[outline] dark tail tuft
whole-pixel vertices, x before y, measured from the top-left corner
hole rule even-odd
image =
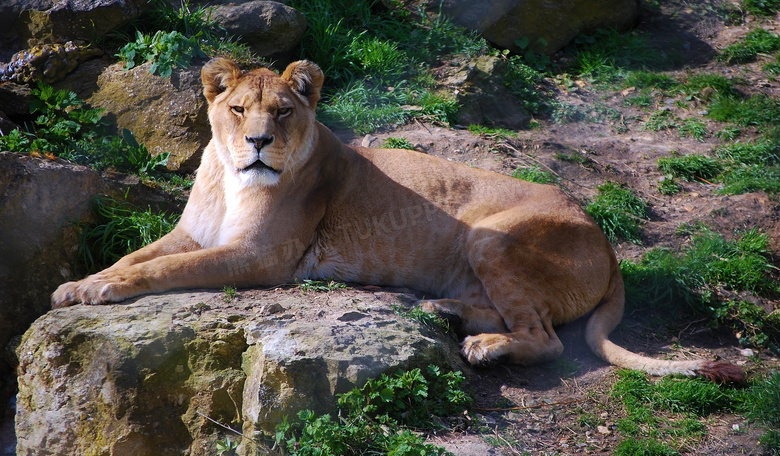
[[[708,361],[699,368],[697,369],[697,373],[701,376],[706,378],[714,382],[723,384],[725,383],[744,384],[746,380],[745,374],[741,367],[735,365],[724,361]]]

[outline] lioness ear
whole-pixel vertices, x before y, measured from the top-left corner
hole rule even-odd
[[[324,76],[322,71],[314,62],[304,60],[291,63],[285,70],[281,77],[289,83],[292,88],[303,96],[308,99],[311,108],[314,109],[320,97],[320,90],[324,81]]]
[[[230,60],[223,58],[215,58],[206,63],[201,72],[201,78],[204,89],[204,95],[210,104],[217,95],[236,83],[243,73],[238,66]]]

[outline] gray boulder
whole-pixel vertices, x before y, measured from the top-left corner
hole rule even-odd
[[[297,47],[306,28],[306,21],[304,15],[295,9],[275,1],[253,1],[241,4],[215,5],[211,10],[211,17],[229,33],[249,45],[259,56],[274,58],[288,54]]]
[[[498,0],[484,1],[462,0],[414,0],[410,2],[404,2],[404,7],[415,13],[421,9],[433,14],[441,13],[450,18],[457,24],[478,32],[491,42],[515,52],[525,51],[514,42],[525,39],[530,47],[549,54],[559,50],[580,33],[594,31],[599,28],[612,27],[622,29],[629,27],[637,18],[639,11],[639,0],[563,0],[559,1],[537,0]],[[396,2],[384,1],[389,6]],[[541,45],[540,39],[545,41],[547,45]]]
[[[306,293],[293,289],[247,290],[228,303],[224,293],[191,291],[143,297],[128,304],[92,307],[82,305],[50,312],[35,322],[19,345],[19,389],[16,421],[17,455],[29,455],[214,455],[216,441],[226,437],[225,425],[242,432],[254,442],[242,441],[240,455],[267,454],[262,439],[263,431],[270,432],[281,419],[307,407],[325,413],[334,410],[336,394],[343,393],[384,372],[425,366],[432,363],[445,366],[457,359],[455,342],[392,312],[392,305],[407,305],[415,296],[403,293],[342,290],[331,293]]]

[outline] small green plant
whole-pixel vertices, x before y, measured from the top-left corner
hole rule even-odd
[[[655,100],[650,94],[641,93],[635,96],[624,98],[623,103],[626,106],[634,106],[643,108],[647,108],[653,106]]]
[[[182,68],[189,67],[193,58],[206,56],[200,46],[198,39],[194,36],[188,37],[176,31],[167,32],[157,31],[153,36],[145,35],[138,31],[136,37],[136,41],[127,44],[119,50],[118,56],[126,62],[124,69],[128,70],[147,61],[152,61],[149,71],[162,77],[169,77],[172,73],[174,66]]]
[[[670,110],[660,110],[653,113],[647,121],[643,124],[642,128],[646,130],[656,131],[676,129],[679,127],[679,118],[678,120]]]
[[[404,138],[389,137],[384,141],[383,146],[385,148],[399,149],[414,150],[414,146],[408,139]]]
[[[721,162],[717,159],[697,154],[690,154],[688,155],[673,155],[669,157],[662,157],[657,160],[657,164],[661,172],[687,181],[706,180],[712,179],[720,174],[724,168]]]
[[[611,241],[615,242],[621,239],[636,243],[640,243],[639,233],[640,221],[650,218],[646,204],[635,194],[631,190],[613,182],[608,182],[597,187],[598,193],[592,202],[586,205],[585,210],[599,225]]]
[[[715,136],[724,141],[733,141],[739,137],[742,133],[742,129],[737,126],[731,125],[727,125],[722,128],[715,133]]]
[[[449,322],[444,318],[434,313],[425,312],[419,307],[414,307],[407,309],[403,307],[394,305],[392,308],[395,314],[412,320],[430,328],[438,329],[444,332],[449,332],[451,328]]]
[[[659,183],[658,188],[659,192],[664,195],[671,195],[676,194],[682,191],[682,186],[675,181],[672,175],[666,175],[663,180]]]
[[[238,441],[233,441],[228,437],[226,437],[225,440],[217,440],[216,445],[217,455],[225,455],[227,456],[234,455],[236,450],[238,446]]]
[[[384,374],[378,379],[369,380],[364,386],[338,396],[339,413],[335,419],[328,415],[318,415],[310,410],[302,410],[292,422],[285,420],[276,428],[275,441],[286,455],[313,455],[346,456],[368,454],[436,456],[448,454],[444,449],[424,443],[424,438],[408,429],[428,429],[436,426],[433,421],[434,417],[443,418],[462,415],[473,400],[460,388],[464,378],[460,372],[443,372],[438,366],[430,365],[424,370],[400,371],[391,376]]]
[[[304,279],[303,282],[298,284],[298,286],[303,293],[312,292],[324,292],[328,293],[340,289],[344,289],[348,288],[347,285],[341,282],[337,282],[332,280],[326,281],[314,280],[308,279]]]
[[[684,137],[692,137],[700,141],[703,141],[704,137],[708,135],[709,132],[704,122],[696,119],[686,119],[678,128],[679,133]]]
[[[222,290],[223,294],[222,298],[223,302],[228,303],[235,301],[238,295],[237,289],[235,287],[229,286],[225,286]]]
[[[551,117],[556,124],[563,124],[583,120],[587,118],[587,114],[575,105],[555,100],[550,103],[551,109],[552,107]]]
[[[524,109],[533,114],[547,113],[550,109],[549,99],[540,88],[543,81],[543,76],[541,72],[526,64],[521,56],[510,56],[507,60],[507,68],[504,74],[504,84],[511,93],[516,96],[518,101]]]
[[[511,175],[512,177],[531,182],[543,184],[553,184],[557,182],[557,177],[551,172],[543,170],[537,166],[531,166],[529,167],[519,168],[513,171]]]
[[[571,163],[584,164],[588,162],[587,154],[583,153],[556,153],[554,158],[561,161]]]
[[[551,63],[549,56],[540,50],[545,48],[548,43],[543,38],[538,38],[535,43],[531,43],[528,37],[522,37],[519,39],[514,41],[514,44],[522,51],[520,51],[527,65],[541,72],[546,71]]]
[[[31,103],[30,110],[32,114],[37,114],[34,131],[12,130],[7,136],[0,136],[0,149],[16,152],[55,156],[100,170],[113,169],[123,172],[129,172],[148,176],[159,166],[164,166],[167,161],[168,153],[152,156],[143,144],[139,144],[128,130],[123,130],[122,137],[108,134],[108,127],[102,117],[102,110],[85,108],[83,101],[79,100],[75,93],[62,90],[56,90],[41,81],[31,92],[34,97]]]
[[[109,266],[124,256],[158,239],[173,229],[178,221],[179,215],[171,215],[154,212],[150,209],[140,210],[129,204],[105,198],[95,198],[92,202],[92,211],[95,221],[90,223],[81,224],[82,231],[78,256],[82,265],[90,272],[96,272]]]

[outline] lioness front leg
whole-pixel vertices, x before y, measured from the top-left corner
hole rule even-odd
[[[266,277],[268,270],[262,268],[262,258],[247,256],[245,247],[241,245],[229,245],[212,248],[162,256],[127,266],[112,267],[78,282],[63,285],[52,295],[52,304],[55,309],[81,302],[88,304],[102,304],[122,301],[128,298],[144,294],[161,292],[182,288],[216,288],[227,285],[258,284],[269,283],[280,279]]]
[[[59,286],[52,296],[52,307],[57,308],[69,306],[83,301],[82,297],[84,290],[94,288],[96,283],[100,282],[106,275],[106,271],[115,271],[162,256],[197,250],[201,247],[183,230],[177,227],[172,231],[156,241],[142,248],[123,257],[112,266],[102,271],[79,281],[68,282]]]

